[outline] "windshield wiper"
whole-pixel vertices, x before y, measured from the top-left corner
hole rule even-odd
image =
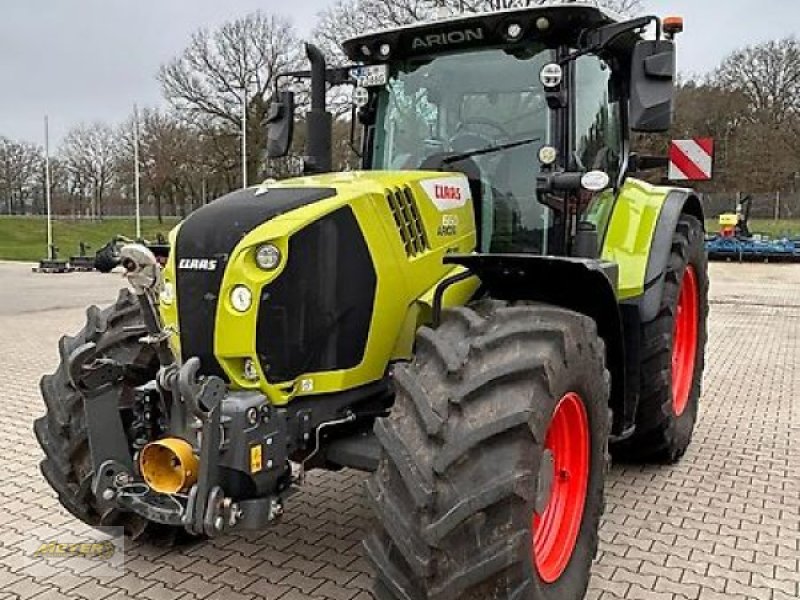
[[[443,164],[450,164],[462,161],[474,157],[498,152],[534,143],[540,141],[541,137],[535,137],[522,140],[489,146],[484,148],[456,154],[451,154],[442,158]]]

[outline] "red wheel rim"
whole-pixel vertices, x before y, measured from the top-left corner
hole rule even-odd
[[[586,409],[579,395],[575,393],[569,393],[563,397],[557,406],[545,437],[545,449],[551,453],[554,472],[549,499],[542,515],[534,512],[532,523],[533,555],[534,563],[541,579],[547,583],[553,583],[561,577],[571,558],[579,535],[585,505],[589,474],[590,436]]]
[[[698,333],[698,288],[696,270],[689,264],[682,280],[674,323],[672,362],[672,381],[673,409],[676,415],[680,416],[684,413],[689,402],[694,375],[696,357]]]

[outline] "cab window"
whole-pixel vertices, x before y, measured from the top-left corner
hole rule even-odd
[[[599,170],[607,173],[615,184],[619,178],[622,149],[620,106],[618,101],[611,101],[611,69],[596,56],[585,56],[578,59],[575,64],[575,132],[574,157],[579,169],[588,171]]]

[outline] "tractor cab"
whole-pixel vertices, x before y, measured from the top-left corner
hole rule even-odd
[[[393,171],[430,170],[463,172],[468,178],[475,206],[480,252],[597,256],[611,202],[631,168],[628,143],[631,131],[656,132],[670,128],[676,55],[671,37],[683,27],[678,19],[662,23],[653,16],[624,21],[591,2],[553,2],[525,8],[462,16],[368,34],[345,42],[344,49],[356,66],[325,71],[328,83],[352,82],[355,113],[363,127],[361,151],[363,169]],[[312,117],[309,121],[309,148],[327,148],[329,143],[314,144],[326,122]],[[310,156],[310,173],[330,159]],[[643,40],[642,31],[654,24],[657,40]],[[273,119],[273,137],[286,129]],[[291,111],[275,111],[288,120]],[[272,155],[285,153],[287,146]]]

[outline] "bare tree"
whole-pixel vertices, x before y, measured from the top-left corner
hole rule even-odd
[[[542,0],[485,0],[482,2],[475,2],[480,10],[496,10],[508,8],[520,8],[532,6],[537,6],[542,4]],[[643,8],[642,0],[600,0],[598,4],[622,15],[632,15],[640,12]]]
[[[116,147],[117,141],[111,127],[104,123],[97,122],[90,125],[81,124],[69,131],[62,144],[60,154],[69,175],[74,193],[89,198],[92,217],[102,216],[104,207],[103,201],[115,175]]]
[[[713,77],[716,84],[723,88],[743,93],[749,101],[751,114],[754,119],[778,125],[800,116],[800,42],[795,36],[738,50],[726,58]]]
[[[642,1],[643,0],[603,0],[601,4],[613,11],[623,16],[633,16],[642,12],[644,7]]]
[[[0,136],[0,197],[4,202],[7,214],[24,213],[28,204],[32,204],[35,193],[37,177],[43,163],[43,158],[41,149],[31,144],[23,142],[17,142]]]
[[[194,34],[189,45],[179,57],[162,67],[158,76],[165,95],[172,105],[202,127],[241,135],[243,101],[247,102],[248,161],[248,170],[254,174],[263,169],[260,150],[265,145],[264,120],[269,109],[274,91],[276,76],[281,72],[298,68],[301,46],[290,23],[284,19],[261,12],[257,12],[225,24],[213,31],[203,29]]]
[[[159,222],[163,222],[165,201],[171,205],[171,212],[177,215],[185,212],[184,179],[193,169],[192,159],[197,136],[188,126],[173,114],[152,109],[146,109],[140,113],[139,126],[139,154],[142,192],[145,199],[153,202]],[[127,196],[131,196],[134,185],[135,170],[134,161],[134,121],[132,116],[121,128],[119,134],[120,143],[117,161],[121,182],[125,186]]]

